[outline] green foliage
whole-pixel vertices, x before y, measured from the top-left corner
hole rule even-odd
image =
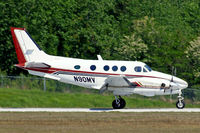
[[[118,52],[122,59],[127,60],[140,60],[144,59],[144,55],[148,53],[147,52],[148,48],[146,44],[144,44],[142,40],[140,38],[136,38],[134,34],[133,34],[129,36],[125,36],[124,39],[123,39],[121,44],[120,44],[118,49],[116,49]]]
[[[189,58],[191,62],[190,62],[193,67],[193,73],[196,78],[200,77],[200,67],[194,67],[196,66],[200,66],[200,37],[196,37],[198,38],[190,42],[190,47],[189,45],[185,52],[186,53],[188,58]]]
[[[200,11],[199,2],[195,0],[177,0],[179,1],[169,0],[156,1],[154,0],[136,0],[132,1],[128,0],[92,0],[53,0],[49,1],[37,0],[24,0],[20,1],[10,0],[2,0],[0,3],[0,57],[1,71],[11,75],[17,75],[22,71],[13,66],[17,61],[9,27],[25,27],[32,36],[45,52],[49,54],[65,56],[92,59],[96,59],[96,54],[101,54],[104,59],[113,59],[140,60],[145,62],[154,69],[162,72],[171,73],[174,66],[177,71],[177,76],[188,81],[190,85],[194,85],[199,84],[200,78],[199,76],[194,74],[199,72],[199,65],[195,65],[195,60],[192,58],[187,58],[188,56],[185,52],[190,46],[190,42],[195,40],[200,34]]]

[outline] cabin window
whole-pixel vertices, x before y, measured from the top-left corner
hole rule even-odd
[[[142,69],[141,66],[137,66],[133,69],[137,72],[141,72]]]
[[[107,65],[105,65],[104,68],[105,71],[108,71],[109,70],[109,66]]]
[[[119,69],[123,72],[126,71],[126,67],[124,66],[123,66]]]
[[[95,65],[91,65],[90,68],[92,71],[96,70],[96,66]]]
[[[76,69],[80,69],[80,65],[75,65],[74,68]]]
[[[112,69],[113,71],[117,71],[118,69],[118,67],[117,66],[113,66]]]

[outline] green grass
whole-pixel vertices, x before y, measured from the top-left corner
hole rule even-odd
[[[59,107],[74,108],[78,107],[85,108],[112,108],[111,104],[114,99],[113,95],[107,93],[102,95],[98,94],[80,93],[71,93],[49,92],[45,92],[41,90],[26,90],[18,89],[4,88],[0,88],[0,107]],[[175,101],[171,103],[171,102],[164,101],[157,98],[147,98],[136,96],[131,96],[129,97],[123,97],[126,101],[127,105],[126,108],[150,108],[171,107],[175,107]],[[200,107],[200,105],[197,105],[187,104],[187,107]]]

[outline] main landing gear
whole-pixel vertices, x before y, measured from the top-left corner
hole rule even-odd
[[[176,103],[176,107],[179,109],[183,109],[185,107],[184,96],[183,98],[182,94],[181,90],[180,90],[178,98],[178,101]]]
[[[125,107],[126,105],[126,103],[124,99],[120,97],[122,96],[119,96],[119,98],[116,96],[115,95],[115,99],[112,103],[113,110],[114,109],[121,109]]]
[[[126,106],[126,102],[120,95],[119,98],[116,96],[115,95],[115,100],[113,100],[112,105],[113,109],[122,109]],[[183,109],[185,106],[184,97],[182,95],[181,89],[178,96],[178,101],[176,103],[176,107],[179,109]]]

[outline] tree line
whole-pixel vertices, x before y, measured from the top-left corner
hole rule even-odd
[[[25,27],[32,37],[46,53],[54,55],[73,57],[87,59],[97,59],[96,55],[99,54],[106,60],[133,60],[143,61],[156,70],[171,74],[172,73],[186,80],[190,86],[198,87],[200,83],[200,2],[197,0],[155,0],[91,0],[31,0],[23,0],[19,1],[13,0],[2,0],[0,3],[0,63],[0,72],[10,75],[17,75],[24,72],[13,65],[17,63],[16,55],[10,31],[10,27]]]

